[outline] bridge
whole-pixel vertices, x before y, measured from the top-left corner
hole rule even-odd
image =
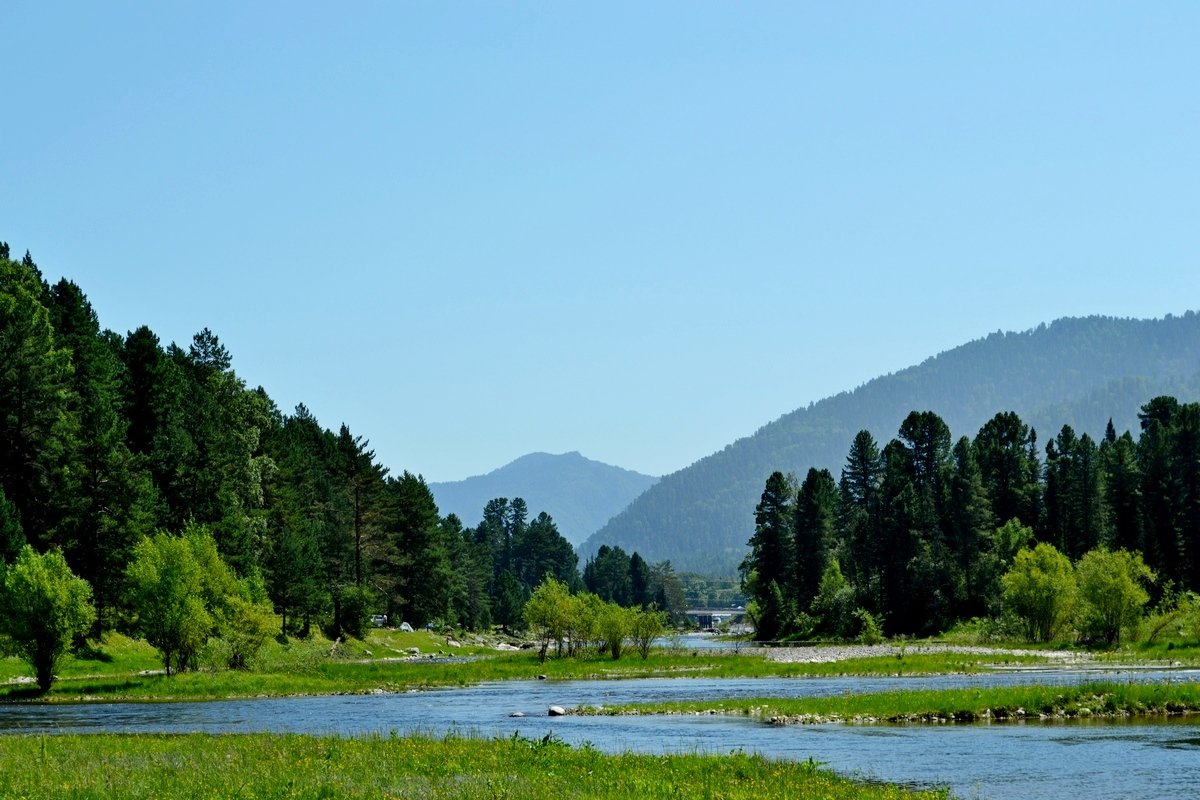
[[[727,622],[734,623],[742,621],[745,616],[745,609],[741,607],[726,607],[722,608],[691,608],[686,611],[688,618],[701,630],[713,629]]]

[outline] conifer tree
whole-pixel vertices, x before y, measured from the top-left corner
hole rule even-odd
[[[93,308],[77,285],[64,279],[50,289],[49,310],[57,341],[68,349],[72,364],[72,393],[78,418],[78,431],[64,457],[72,479],[59,490],[63,516],[56,538],[74,571],[92,585],[98,632],[109,626],[109,610],[120,596],[120,579],[137,540],[153,531],[156,521],[154,510],[155,500],[149,475],[126,446],[126,424],[121,414],[120,379],[123,365],[102,334]]]
[[[0,260],[0,454],[0,488],[15,508],[26,537],[39,551],[52,542],[66,510],[62,506],[70,499],[65,491],[71,478],[67,462],[77,435],[78,419],[72,387],[70,351],[57,344],[44,300],[45,292],[40,277],[30,265]]]
[[[820,581],[831,551],[835,547],[838,512],[838,488],[830,471],[810,468],[798,491],[795,504],[794,547],[796,568],[794,580],[795,601],[799,609],[808,609],[819,591]]]
[[[1040,469],[1036,454],[1036,434],[1013,412],[1000,412],[983,425],[973,442],[975,455],[992,508],[993,515],[999,524],[1015,518],[1025,526],[1032,527],[1039,525]]]

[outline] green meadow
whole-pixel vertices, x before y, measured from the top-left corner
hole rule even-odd
[[[716,713],[754,716],[775,724],[837,722],[972,722],[984,720],[1065,719],[1168,716],[1200,712],[1200,684],[1190,682],[1151,684],[1097,682],[1076,686],[1030,686],[900,691],[815,698],[752,698],[724,701],[668,702],[579,709],[577,713],[614,715],[643,714]]]
[[[944,791],[920,791],[847,779],[811,763],[779,761],[748,754],[608,755],[589,747],[572,748],[553,740],[397,737],[348,739],[291,735],[144,735],[0,736],[0,794],[7,798],[35,800],[48,797],[114,800],[155,797],[213,800],[267,798],[357,798],[511,800],[710,798],[715,800],[854,799],[946,798]]]

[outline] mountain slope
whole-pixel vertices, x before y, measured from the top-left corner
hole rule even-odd
[[[429,484],[442,515],[454,513],[469,527],[480,523],[484,506],[489,500],[499,497],[524,499],[532,516],[544,510],[552,516],[561,534],[574,545],[579,544],[659,479],[654,477],[587,459],[577,452],[558,455],[539,453],[529,454],[485,475],[471,477],[461,481]]]
[[[1111,415],[1119,431],[1135,427],[1138,407],[1152,396],[1172,393],[1184,401],[1200,398],[1200,315],[1192,313],[1153,321],[1102,317],[1068,318],[1021,333],[995,333],[928,359],[922,363],[790,413],[686,468],[663,478],[580,547],[583,558],[605,543],[639,551],[649,562],[669,558],[677,569],[726,574],[736,570],[753,527],[753,511],[767,476],[776,469],[802,476],[810,466],[827,467],[838,477],[851,441],[857,431],[868,428],[882,444],[894,437],[902,420],[911,410],[933,410],[944,418],[955,436],[973,436],[995,412],[1013,410],[1038,430],[1041,444],[1053,436],[1064,422],[1098,437]]]

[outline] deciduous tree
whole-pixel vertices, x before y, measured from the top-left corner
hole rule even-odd
[[[62,655],[67,652],[74,638],[83,634],[96,616],[91,601],[91,589],[87,582],[72,573],[62,554],[54,549],[40,556],[27,544],[22,549],[13,564],[4,568],[0,589],[0,631],[10,639],[21,658],[33,668],[39,689],[44,693],[51,688],[56,667]]]
[[[1122,550],[1114,551],[1101,547],[1085,553],[1076,566],[1076,572],[1080,602],[1079,630],[1084,637],[1105,642],[1110,645],[1119,643],[1122,631],[1135,628],[1149,599],[1145,586],[1154,580],[1154,574],[1144,562],[1141,555]]]
[[[1005,605],[1024,625],[1026,634],[1031,640],[1048,641],[1066,625],[1074,614],[1077,594],[1075,575],[1069,559],[1050,544],[1041,543],[1032,549],[1023,549],[1017,553],[1012,567],[1002,578]]]

